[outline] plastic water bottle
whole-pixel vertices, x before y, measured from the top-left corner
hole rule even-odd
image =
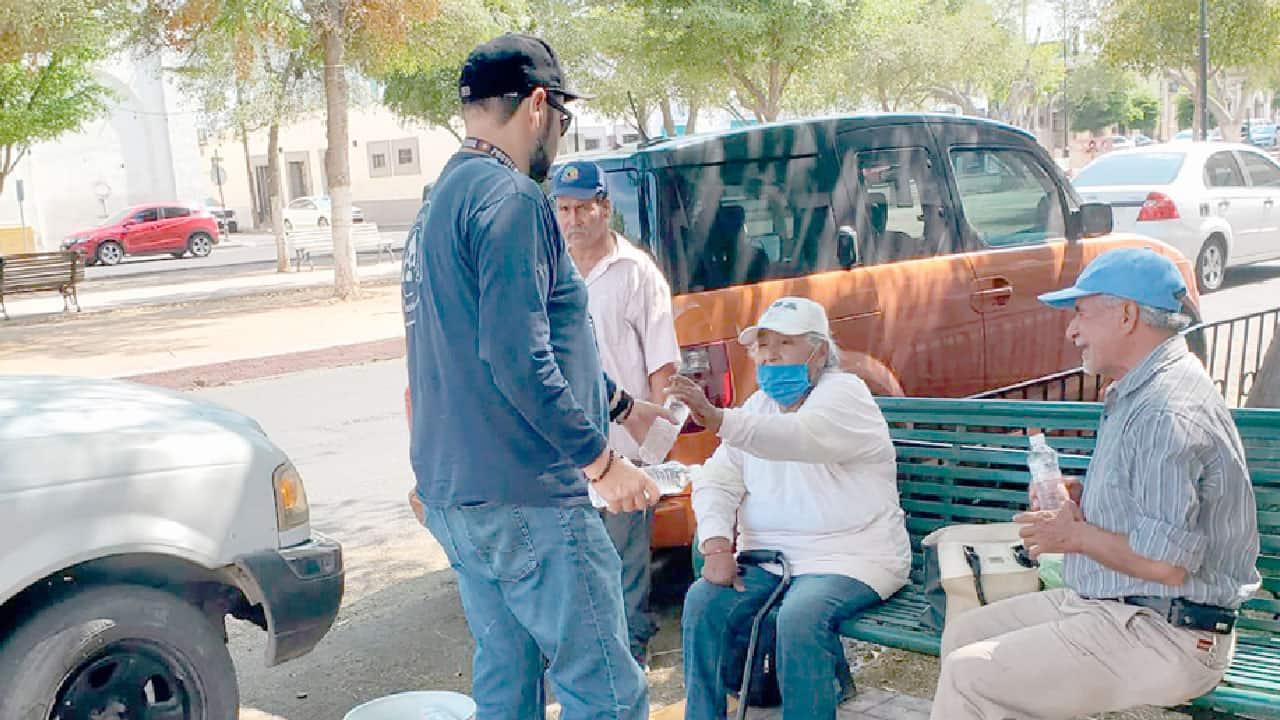
[[[650,465],[656,465],[665,461],[689,415],[689,408],[682,402],[670,396],[663,406],[677,418],[677,424],[673,424],[662,417],[657,417],[649,429],[639,450],[641,460]]]
[[[658,487],[662,496],[674,495],[683,491],[691,481],[691,467],[675,461],[671,461],[659,464],[646,466],[642,470],[650,476]]]
[[[1030,451],[1028,455],[1028,464],[1031,475],[1031,480],[1041,510],[1058,510],[1066,497],[1066,491],[1062,481],[1058,452],[1048,445],[1044,434],[1039,433],[1030,436]]]

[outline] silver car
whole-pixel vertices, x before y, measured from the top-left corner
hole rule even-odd
[[[1256,148],[1241,144],[1213,143],[1178,143],[1155,145],[1114,152],[1101,157],[1084,168],[1072,181],[1085,202],[1108,202],[1113,208],[1115,230],[1143,234],[1166,242],[1194,260],[1196,275],[1201,293],[1220,289],[1228,267],[1280,259],[1280,165]]]

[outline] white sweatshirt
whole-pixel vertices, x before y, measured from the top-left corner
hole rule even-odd
[[[855,375],[833,370],[822,375],[806,401],[794,412],[786,414],[778,403],[759,390],[739,409],[726,410],[719,435],[723,443],[694,476],[692,499],[701,543],[712,537],[732,538],[738,527],[737,550],[766,549],[781,551],[789,560],[793,574],[840,574],[862,581],[886,599],[907,583],[911,560],[909,540],[897,492],[895,454],[886,423],[865,383]]]

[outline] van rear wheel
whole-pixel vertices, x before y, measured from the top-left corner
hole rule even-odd
[[[168,592],[135,586],[114,585],[86,588],[45,607],[20,626],[0,648],[0,717],[17,720],[49,720],[53,718],[184,718],[190,720],[236,720],[239,700],[235,671],[222,635],[201,611]]]

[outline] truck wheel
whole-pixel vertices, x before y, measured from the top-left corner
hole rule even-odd
[[[187,720],[236,720],[240,699],[233,665],[223,638],[202,612],[172,594],[145,587],[117,585],[87,588],[38,611],[0,645],[0,717],[15,720],[49,720],[53,718],[183,718]]]

